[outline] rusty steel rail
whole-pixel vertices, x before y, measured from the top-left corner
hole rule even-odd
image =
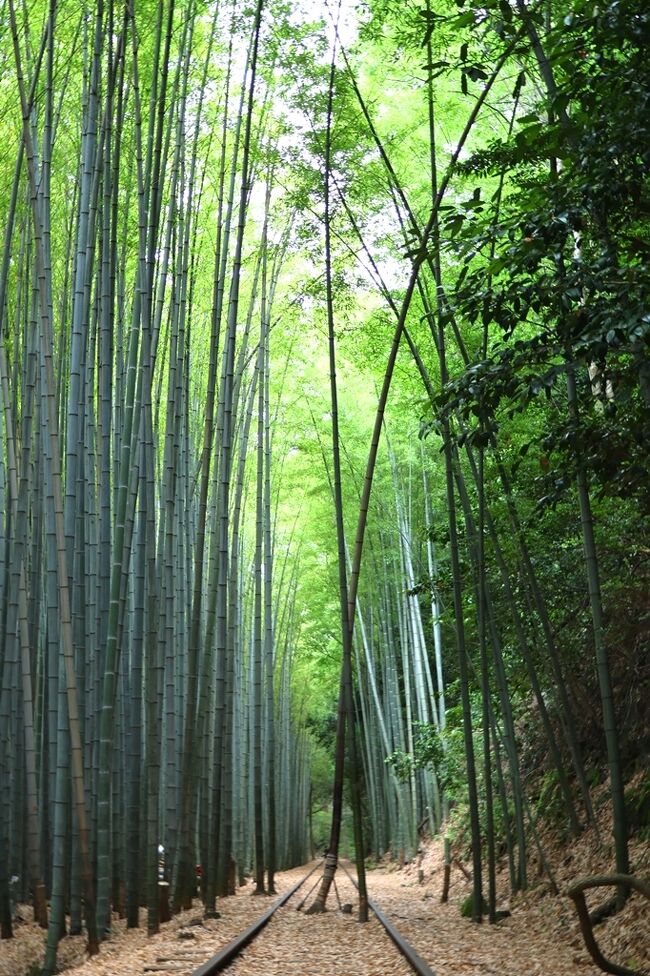
[[[287,903],[293,895],[321,865],[317,864],[305,876],[278,899],[254,922],[238,936],[225,946],[215,955],[193,971],[192,976],[213,976],[228,966],[237,956],[261,931],[268,923],[277,910]],[[396,947],[405,958],[418,976],[435,976],[434,972],[383,913],[377,904],[369,899],[368,904]],[[345,866],[340,864],[348,877],[356,887],[356,882]]]
[[[285,904],[302,885],[321,865],[317,864],[299,881],[272,904],[261,916],[239,935],[224,947],[215,955],[193,971],[192,976],[213,976],[225,968],[259,933],[267,924],[276,911]]]
[[[368,905],[371,909],[399,951],[407,960],[418,976],[435,976],[434,972],[410,944],[399,932],[397,928],[388,919],[377,905],[369,897]],[[341,866],[354,886],[357,887],[357,883],[345,866],[341,863]]]
[[[418,976],[435,976],[434,972],[410,944],[404,938],[373,901],[369,899],[368,904],[378,919],[397,948],[407,960]]]

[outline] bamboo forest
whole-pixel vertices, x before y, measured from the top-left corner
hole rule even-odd
[[[232,972],[366,976],[405,973],[583,976],[650,973],[650,8],[640,0],[142,0],[0,0],[0,976],[135,976],[145,972],[217,973],[213,955],[313,870],[273,962],[281,911]],[[381,917],[418,949],[414,963]]]

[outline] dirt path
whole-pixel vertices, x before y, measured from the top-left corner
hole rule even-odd
[[[329,909],[325,914],[308,916],[296,910],[296,904],[303,896],[299,891],[285,908],[281,909],[261,934],[226,971],[227,976],[413,976],[413,972],[406,961],[399,953],[372,912],[368,924],[360,925],[353,914],[347,914],[338,909],[335,891],[330,894]],[[356,908],[356,892],[343,873],[339,871],[336,877],[338,893],[342,904],[351,903]]]
[[[477,925],[461,917],[459,907],[470,888],[462,873],[454,868],[449,904],[441,906],[442,863],[439,845],[432,844],[421,866],[425,883],[420,883],[416,863],[401,871],[382,869],[368,873],[369,894],[438,976],[600,976],[585,951],[568,898],[543,897],[543,882],[508,905],[512,915],[495,925]],[[296,901],[308,893],[308,886],[271,922],[257,943],[253,942],[227,971],[230,976],[405,976],[412,972],[374,917],[367,925],[359,925],[354,914],[341,913],[332,891],[327,914],[311,917],[295,911]],[[171,920],[153,939],[147,939],[144,912],[142,929],[126,931],[124,922],[116,921],[111,939],[104,943],[100,955],[84,962],[85,939],[78,937],[62,940],[59,967],[71,976],[146,976],[171,972],[187,976],[260,915],[271,904],[268,899],[251,897],[252,883],[232,897],[219,902],[220,919],[203,921],[200,904]],[[597,932],[604,951],[617,961],[650,972],[650,912],[643,902],[631,900],[624,925],[601,926]],[[0,976],[28,976],[31,964],[43,961],[44,932],[27,923],[17,926],[15,940],[0,943]],[[304,876],[305,867],[277,875],[278,894]],[[356,904],[354,892],[342,871],[336,875],[341,901]]]

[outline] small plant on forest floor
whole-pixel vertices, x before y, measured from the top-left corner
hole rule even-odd
[[[566,808],[560,787],[558,774],[556,769],[552,769],[545,774],[542,780],[537,806],[538,814],[551,826],[559,830],[563,828],[568,831],[568,826]]]
[[[461,904],[460,909],[461,916],[464,918],[471,918],[473,910],[473,894],[470,894],[465,898]],[[483,897],[481,900],[481,909],[483,913],[487,913],[489,909],[487,903]]]
[[[643,840],[650,840],[650,770],[643,777],[638,784],[628,787],[625,793],[625,801],[631,830]]]

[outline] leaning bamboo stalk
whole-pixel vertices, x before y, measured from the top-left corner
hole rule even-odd
[[[411,272],[402,302],[397,325],[394,333],[379,399],[367,465],[359,514],[348,597],[348,618],[353,625],[364,540],[372,485],[386,404],[402,335],[421,267],[427,257],[429,240],[436,225],[439,208],[460,154],[484,103],[502,68],[510,55],[515,42],[513,41],[499,59],[475,104],[460,137],[448,168],[438,187],[425,228],[420,238],[419,251],[413,256]],[[480,849],[478,843],[477,815],[475,814],[473,832],[475,839],[473,845],[479,859],[475,865],[475,890],[480,890]],[[453,483],[448,470],[448,504],[450,508],[450,520],[453,516]],[[462,601],[455,594],[457,628],[462,628]],[[466,747],[470,761],[473,751],[471,728],[465,727]],[[463,649],[459,649],[460,667],[464,674],[465,662]],[[480,896],[475,897],[475,913],[480,914]],[[466,704],[469,700],[466,680],[464,684]],[[451,544],[454,550],[455,539]]]
[[[520,30],[499,58],[474,105],[459,139],[445,174],[441,180],[425,226],[419,238],[419,248],[413,257],[410,275],[401,304],[398,320],[393,337],[379,397],[363,488],[356,534],[348,600],[350,621],[354,621],[354,610],[361,566],[361,561],[373,479],[386,404],[391,384],[400,343],[421,267],[428,255],[428,244],[435,226],[440,206],[466,141],[494,84],[520,37]]]
[[[336,735],[335,766],[330,843],[320,887],[316,898],[309,909],[310,913],[324,911],[327,898],[337,867],[341,826],[346,728],[348,743],[353,816],[359,899],[359,921],[366,922],[368,918],[368,904],[366,888],[360,798],[357,764],[352,689],[352,624],[353,618],[348,601],[348,586],[341,473],[335,338],[334,308],[332,274],[330,195],[331,191],[330,173],[333,168],[332,128],[337,45],[335,40],[332,50],[329,77],[325,147],[324,216],[326,302],[332,430],[332,459],[335,517],[337,542],[340,615],[343,648]],[[356,608],[356,598],[351,606]]]

